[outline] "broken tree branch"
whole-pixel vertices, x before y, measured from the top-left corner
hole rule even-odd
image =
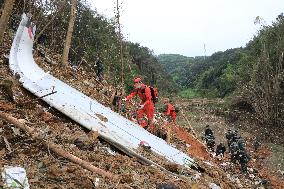
[[[197,136],[190,123],[188,119],[185,114],[184,114],[182,110],[180,110],[181,113],[184,118],[185,119],[190,130],[196,139],[196,135]]]
[[[43,98],[53,94],[57,93],[57,91],[53,91],[49,93],[44,95],[31,100],[30,100],[20,103],[20,105],[23,105],[31,103]]]
[[[89,162],[83,160],[71,154],[63,149],[58,145],[51,142],[47,141],[40,137],[40,135],[32,128],[28,126],[19,120],[5,113],[1,112],[0,113],[0,119],[4,120],[12,124],[28,133],[30,135],[32,139],[42,141],[45,146],[58,155],[63,157],[69,160],[74,163],[75,163],[92,172],[96,173],[100,175],[114,180],[119,180],[118,176],[106,171],[94,166]]]
[[[3,139],[5,143],[7,150],[8,148],[9,153],[13,152],[12,151],[11,146],[10,148],[10,144],[7,139],[7,138],[3,136]]]
[[[182,115],[186,121],[188,125],[188,128],[189,126],[191,133],[192,131],[192,135],[190,132],[189,134],[194,138],[201,144],[205,147],[205,150],[207,148],[205,144],[203,143],[205,142],[200,141],[198,138],[196,133],[193,129],[189,121],[186,116],[181,109],[180,111]]]

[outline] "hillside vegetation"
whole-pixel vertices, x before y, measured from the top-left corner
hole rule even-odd
[[[212,98],[219,98],[230,97],[232,105],[236,107],[241,107],[253,112],[259,122],[263,124],[274,125],[279,126],[283,125],[283,92],[284,88],[283,83],[283,63],[284,41],[284,18],[282,13],[276,19],[271,26],[262,25],[261,29],[247,45],[243,48],[239,48],[229,49],[223,52],[217,52],[207,57],[187,57],[179,55],[164,54],[158,56],[158,61],[164,66],[166,71],[172,76],[174,80],[184,91],[180,93],[184,96],[193,97],[197,95]],[[256,25],[259,21],[256,18]]]

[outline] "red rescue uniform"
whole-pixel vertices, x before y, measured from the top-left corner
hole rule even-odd
[[[128,100],[129,100],[138,95],[141,100],[140,104],[141,108],[139,108],[137,112],[137,116],[138,124],[140,124],[143,128],[147,126],[148,125],[144,122],[143,121],[144,114],[146,115],[150,124],[149,126],[152,130],[153,126],[154,108],[154,104],[152,100],[151,92],[150,87],[146,86],[143,83],[142,86],[139,88],[135,87],[134,91],[125,98]]]
[[[167,102],[167,103],[164,104],[167,106],[167,109],[164,113],[165,115],[170,117],[175,124],[176,120],[176,114],[175,109],[173,105]]]

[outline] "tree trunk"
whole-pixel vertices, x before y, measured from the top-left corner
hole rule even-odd
[[[3,12],[0,19],[0,45],[2,45],[2,44],[4,33],[6,29],[6,27],[8,24],[9,19],[14,5],[15,0],[6,0],[4,6]]]
[[[72,0],[71,11],[69,23],[67,34],[65,42],[64,51],[63,49],[62,64],[64,66],[68,66],[68,60],[69,52],[71,44],[72,39],[72,35],[74,28],[75,21],[76,17],[77,5],[77,0]]]
[[[119,2],[118,0],[117,1],[117,21],[119,32],[120,48],[120,52],[121,68],[121,86],[124,86],[124,71],[123,56],[123,51],[122,36],[121,32],[120,17]]]

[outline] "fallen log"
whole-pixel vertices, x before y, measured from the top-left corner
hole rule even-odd
[[[119,178],[118,176],[106,171],[94,166],[89,162],[83,160],[75,156],[61,148],[59,145],[52,143],[54,142],[47,141],[40,136],[34,129],[28,126],[19,120],[5,113],[1,112],[0,113],[0,119],[1,119],[8,122],[21,129],[28,133],[31,137],[33,139],[42,141],[45,146],[50,150],[57,154],[58,155],[63,157],[71,161],[72,162],[77,164],[90,171],[98,174],[104,177],[106,177],[115,180],[116,182]]]

